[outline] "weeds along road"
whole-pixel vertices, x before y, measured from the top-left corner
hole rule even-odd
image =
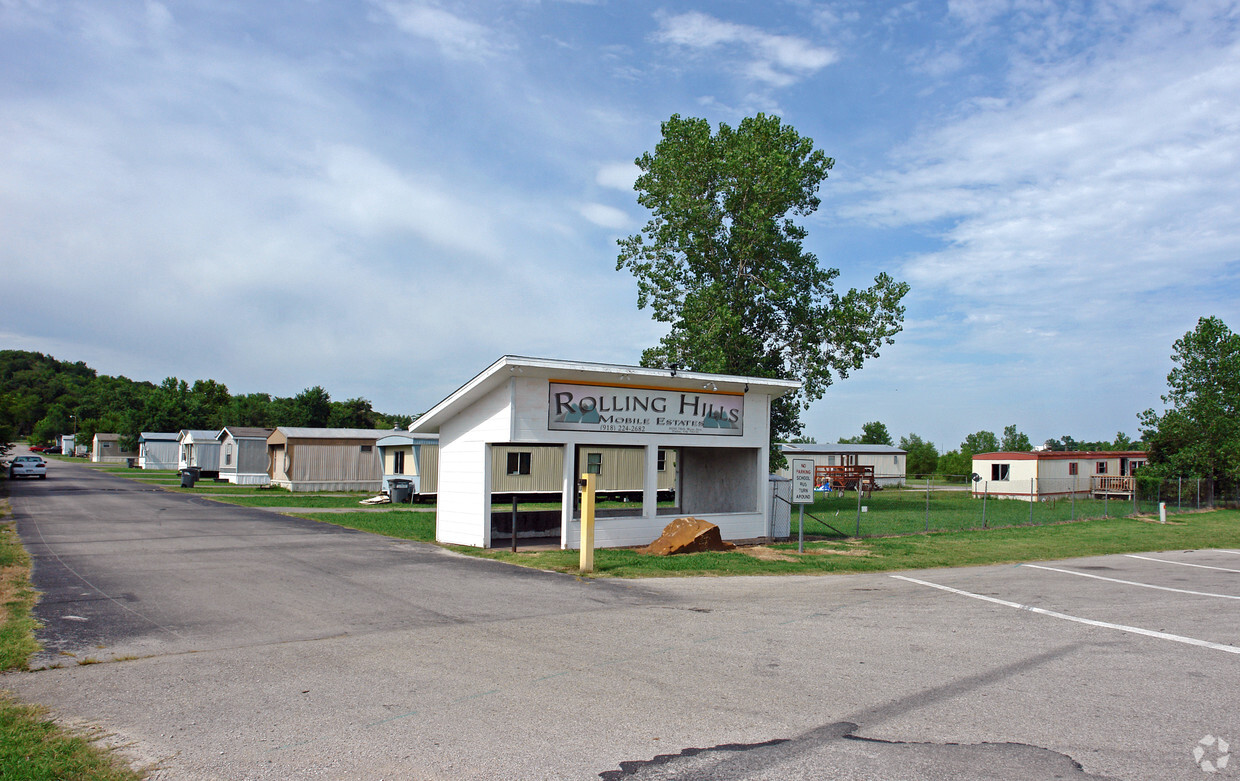
[[[0,685],[72,722],[98,725],[159,779],[549,779],[1198,778],[1202,772],[1191,752],[1206,732],[1240,741],[1233,705],[1240,693],[1239,655],[1050,618],[883,576],[590,581],[462,557],[443,550],[154,489],[68,463],[53,462],[48,479],[10,485],[19,533],[34,558],[44,650],[32,662],[42,670],[5,676]],[[1189,632],[1195,604],[1153,602],[1134,610],[1113,594],[1092,602],[1079,583],[1060,583],[1031,568],[993,567],[914,574],[965,590],[1021,594],[1067,612],[1106,612],[1125,621],[1182,621]],[[1222,643],[1240,628],[1233,602],[1221,613],[1202,608]]]

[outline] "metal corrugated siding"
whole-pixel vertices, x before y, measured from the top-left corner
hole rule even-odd
[[[491,472],[493,493],[526,492],[558,492],[562,490],[561,485],[563,470],[563,446],[501,445],[492,446]],[[507,475],[507,455],[514,452],[531,452],[530,475]]]
[[[379,459],[379,452],[373,441],[353,440],[341,440],[328,442],[294,443],[291,448],[292,481],[300,482],[382,481],[382,465]],[[370,452],[361,452],[362,445],[371,447]]]
[[[585,472],[588,461],[588,453],[602,453],[601,473],[596,483],[596,490],[602,491],[615,490],[641,490],[644,484],[644,474],[645,452],[643,448],[635,447],[624,448],[615,447],[580,446],[579,467],[581,472]]]
[[[439,461],[439,446],[432,444],[424,444],[419,446],[418,468],[420,479],[420,493],[436,493],[438,489]]]

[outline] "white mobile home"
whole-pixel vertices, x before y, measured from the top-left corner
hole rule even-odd
[[[1148,462],[1148,454],[1143,451],[1038,451],[1034,452],[996,452],[973,455],[973,495],[1034,501],[1073,496],[1118,497],[1132,498],[1135,487],[1134,474]]]
[[[58,438],[57,443],[61,448],[61,453],[64,455],[74,455],[75,449],[75,435],[62,435]]]
[[[178,469],[193,467],[198,469],[202,477],[214,478],[219,476],[219,457],[220,443],[217,438],[218,430],[181,430],[178,437],[179,452]]]
[[[442,542],[486,548],[511,538],[511,513],[491,513],[492,495],[511,478],[531,476],[559,465],[558,483],[561,505],[551,526],[540,530],[558,538],[562,549],[579,546],[578,478],[583,472],[595,473],[604,485],[611,474],[630,472],[640,476],[640,499],[627,508],[599,513],[594,536],[597,547],[640,545],[656,540],[670,519],[690,514],[718,525],[725,540],[770,538],[768,462],[770,401],[800,386],[797,382],[618,365],[504,356],[417,420],[409,429],[414,433],[439,435],[439,471],[435,537]],[[659,503],[660,484],[670,485],[671,505]],[[660,468],[672,464],[668,483],[661,483]],[[518,517],[517,537],[527,531]]]
[[[175,432],[162,433],[158,432],[142,432],[139,436],[139,467],[145,470],[174,470],[178,468],[180,448],[179,441],[179,433]]]
[[[253,427],[235,427],[229,426],[221,430],[216,437],[219,442],[219,461],[218,468],[220,478],[234,484],[245,485],[265,485],[269,483],[267,449],[267,439],[274,429]]]
[[[780,448],[786,458],[812,458],[816,467],[869,467],[872,471],[874,485],[881,487],[896,487],[905,483],[907,452],[897,447],[885,445],[851,444],[817,444],[783,443]],[[788,466],[778,472],[782,477],[792,477]]]

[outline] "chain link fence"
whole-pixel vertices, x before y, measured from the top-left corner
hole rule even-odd
[[[1081,520],[1142,515],[1157,516],[1163,504],[1168,515],[1226,507],[1240,507],[1240,482],[1191,477],[1162,478],[1102,476],[971,482],[966,476],[910,477],[901,485],[866,492],[849,491],[817,492],[815,504],[805,506],[805,534],[817,537],[862,537],[1059,523]],[[798,532],[794,509],[790,532],[794,538]]]

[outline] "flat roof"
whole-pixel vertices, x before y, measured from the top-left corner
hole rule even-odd
[[[407,430],[418,433],[437,433],[443,421],[483,396],[512,376],[553,380],[591,381],[602,383],[629,383],[636,386],[657,383],[658,387],[674,390],[700,390],[704,383],[711,383],[713,390],[739,392],[761,390],[776,398],[801,387],[799,381],[729,375],[624,365],[536,358],[506,355],[496,361],[413,422]]]
[[[993,460],[1041,460],[1118,458],[1122,457],[1135,458],[1148,457],[1148,451],[1034,451],[1030,452],[1020,451],[996,451],[996,452],[973,454],[972,459]]]
[[[799,453],[811,455],[818,454],[906,454],[906,450],[890,445],[866,444],[843,444],[833,443],[817,444],[795,443],[780,443],[781,450],[787,454],[795,454]]]

